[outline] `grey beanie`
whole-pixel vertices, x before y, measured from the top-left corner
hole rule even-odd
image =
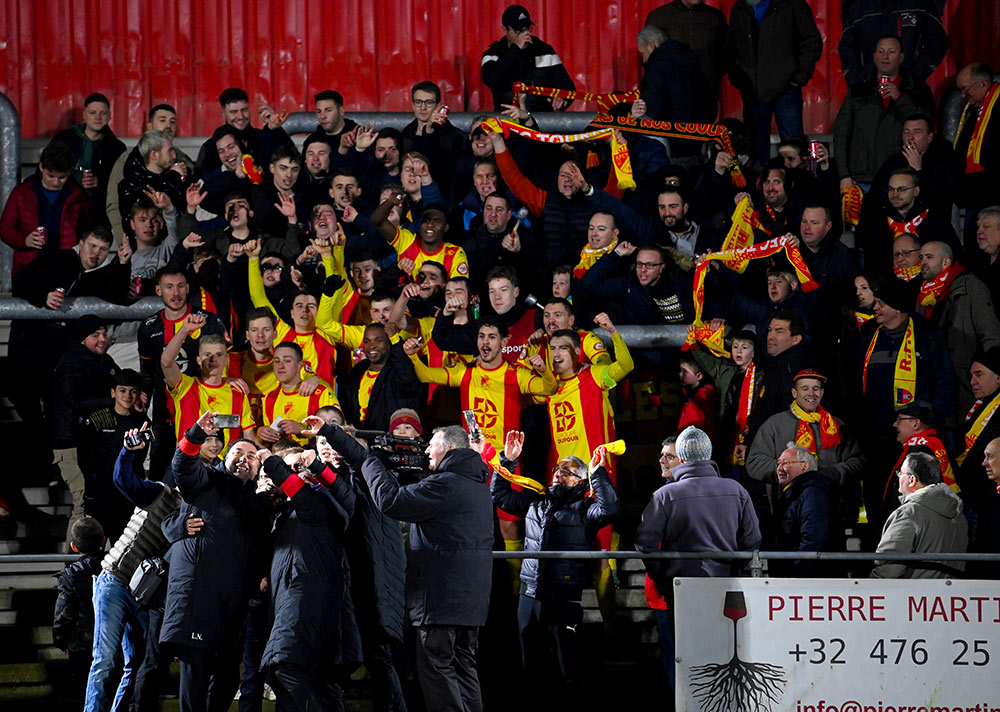
[[[708,435],[703,431],[693,426],[688,426],[678,436],[675,444],[675,448],[678,459],[684,462],[689,462],[709,460],[712,454],[712,443]]]

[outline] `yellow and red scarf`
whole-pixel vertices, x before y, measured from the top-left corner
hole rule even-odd
[[[803,291],[813,291],[820,286],[815,282],[798,248],[789,244],[794,238],[790,236],[782,236],[763,241],[746,248],[709,253],[704,261],[695,268],[693,297],[695,310],[694,324],[700,327],[704,325],[701,317],[704,305],[705,277],[710,261],[717,260],[731,268],[744,266],[751,260],[765,258],[783,250],[794,269]],[[688,340],[693,341],[693,336],[689,333]]]
[[[961,491],[955,479],[954,472],[946,449],[935,429],[927,429],[916,434],[907,440],[903,445],[902,451],[893,469],[883,495],[883,505],[887,501],[891,488],[896,482],[895,474],[900,468],[904,459],[909,452],[910,448],[921,446],[930,449],[938,461],[942,472],[943,482],[957,493]]]
[[[543,495],[547,493],[547,488],[536,480],[514,474],[501,465],[498,452],[492,443],[487,442],[481,454],[482,461],[495,470],[499,475],[513,484],[519,486],[524,489]]]
[[[742,434],[747,428],[748,422],[754,402],[756,374],[755,364],[752,361],[748,366],[745,372],[740,391],[738,409],[736,419],[738,433]]]
[[[579,263],[574,268],[573,273],[575,278],[581,279],[586,273],[600,258],[614,250],[620,241],[616,236],[609,244],[602,248],[596,249],[591,248],[589,243],[581,250]]]
[[[918,235],[917,229],[926,217],[929,210],[924,210],[909,220],[894,220],[890,217],[886,216],[887,223],[894,239],[906,234]]]
[[[913,319],[909,318],[902,342],[898,350],[894,374],[894,406],[904,405],[914,400],[916,387],[916,357]],[[863,393],[867,393],[867,372],[870,360],[884,326],[879,326],[872,338],[864,358],[863,367]]]
[[[874,314],[871,314],[855,310],[853,313],[856,322],[859,328],[863,326],[866,322],[874,318]]]
[[[700,345],[704,345],[715,356],[721,358],[730,358],[730,353],[725,349],[724,336],[724,326],[713,330],[709,325],[702,325],[694,329],[688,336],[689,337],[681,347],[681,351],[688,351],[696,348]]]
[[[559,144],[606,139],[610,137],[612,142],[612,162],[619,188],[624,189],[632,189],[636,187],[632,171],[627,145],[619,142],[615,137],[612,128],[603,128],[593,131],[575,134],[554,134],[537,131],[506,120],[490,118],[482,124],[483,131],[501,133],[506,137],[514,133],[529,139],[546,143]]]
[[[842,218],[845,225],[857,226],[860,220],[861,208],[864,196],[862,189],[857,185],[852,185],[842,193]]]
[[[977,408],[983,403],[982,399],[976,401],[967,419],[975,417],[970,428],[966,433],[964,439],[965,450],[955,458],[958,465],[962,466],[969,453],[987,425],[1000,407],[1000,392],[988,404],[976,413]]]
[[[948,296],[954,279],[966,270],[958,263],[952,263],[949,267],[943,270],[937,277],[922,284],[918,297],[918,303],[924,307],[924,317],[930,318],[936,305]]]
[[[762,229],[770,235],[769,231],[764,230],[760,223],[759,216],[752,206],[749,196],[745,196],[737,205],[732,215],[730,229],[722,245],[722,251],[729,251],[741,249],[752,246],[754,242],[754,229]],[[748,261],[738,261],[726,262],[727,267],[742,274],[748,265]]]
[[[524,93],[546,97],[596,102],[600,108],[598,115],[590,125],[596,128],[616,128],[620,130],[653,135],[705,141],[718,140],[723,150],[735,155],[729,130],[722,124],[678,123],[645,119],[635,119],[630,116],[612,117],[609,112],[613,107],[626,102],[632,103],[639,98],[639,90],[635,89],[630,92],[596,93],[527,85],[516,81],[513,86],[513,103],[517,104],[519,94]],[[733,184],[738,187],[746,187],[746,180],[735,157],[728,166]]]
[[[893,269],[894,275],[899,279],[906,282],[912,281],[915,278],[921,274],[921,266],[919,263],[910,267],[901,268],[894,266]]]
[[[263,183],[263,172],[255,163],[251,154],[243,154],[241,161],[241,166],[244,173],[253,185],[259,185]]]
[[[982,144],[986,129],[989,123],[993,109],[1000,95],[1000,83],[993,83],[984,97],[982,105],[978,109],[976,120],[966,153],[965,174],[972,174],[984,171],[981,161]],[[953,144],[956,148],[967,120],[974,107],[966,105],[961,116]]]
[[[811,453],[818,456],[820,450],[826,450],[841,444],[842,440],[839,427],[833,416],[821,406],[814,412],[810,413],[803,410],[794,400],[790,406],[792,414],[798,419],[798,426],[796,434],[796,445],[807,448]],[[811,426],[811,424],[819,423],[820,438],[819,449],[817,449],[816,439]]]

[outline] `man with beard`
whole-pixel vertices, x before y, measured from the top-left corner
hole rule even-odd
[[[323,329],[316,326],[319,302],[311,292],[300,291],[291,302],[291,322],[279,321],[274,338],[274,345],[286,341],[293,341],[302,349],[307,367],[326,383],[334,385],[336,354],[333,336]],[[266,307],[275,311],[267,297],[261,273],[260,254],[261,249],[259,241],[249,241],[245,247],[245,252],[249,258],[248,265],[250,295],[255,308]],[[322,258],[328,275],[333,273],[330,243],[330,234],[321,239],[313,241]],[[322,301],[331,301],[333,297],[323,294]]]
[[[526,559],[521,568],[522,591],[518,605],[518,624],[522,653],[522,667],[528,677],[528,695],[540,702],[548,698],[581,710],[584,706],[584,667],[576,630],[583,617],[581,604],[582,590],[592,582],[591,568],[583,561]],[[620,508],[617,495],[608,474],[608,453],[600,446],[590,459],[590,468],[577,456],[562,457],[553,469],[552,482],[542,493],[514,487],[498,472],[492,473],[491,492],[495,506],[525,519],[525,551],[591,551],[597,532],[617,519]],[[515,470],[522,447],[525,433],[508,431],[501,463],[509,472]],[[551,684],[551,667],[557,667],[558,687]]]
[[[341,406],[348,423],[362,429],[387,431],[392,414],[400,408],[410,408],[419,412],[422,408],[424,389],[417,378],[412,365],[399,344],[392,345],[384,325],[375,322],[365,328],[362,346],[365,358],[356,365],[342,382],[340,392],[342,396]]]
[[[688,218],[690,202],[678,187],[667,186],[656,195],[658,220],[654,220],[638,213],[621,201],[606,192],[589,185],[579,168],[574,166],[572,170],[574,183],[595,207],[612,214],[623,232],[625,239],[638,244],[648,243],[655,244],[676,252],[691,260],[697,255],[716,249],[722,245],[718,235],[710,226],[703,226]]]
[[[545,301],[542,316],[543,328],[535,331],[529,339],[528,354],[541,353],[547,364],[551,364],[550,342],[555,333],[564,330],[576,330],[580,340],[579,359],[582,364],[611,364],[611,357],[604,344],[597,335],[590,331],[574,328],[575,317],[572,303],[563,298],[553,297]]]
[[[420,218],[419,235],[393,224],[388,218],[394,207],[403,205],[403,195],[398,194],[383,201],[371,214],[371,222],[397,253],[400,270],[415,280],[419,269],[425,261],[432,260],[439,262],[444,266],[449,276],[468,276],[469,268],[465,251],[460,247],[444,240],[449,228],[446,211],[439,205],[426,205]]]
[[[201,336],[198,340],[198,363],[201,373],[198,378],[182,373],[175,360],[190,335],[200,330],[206,324],[206,316],[198,314],[189,314],[182,323],[179,329],[163,350],[160,361],[169,395],[172,399],[172,410],[175,420],[175,435],[179,438],[191,424],[197,420],[201,410],[207,407],[216,408],[225,415],[238,415],[239,423],[220,430],[225,445],[242,437],[252,438],[255,425],[250,409],[248,395],[234,384],[224,381],[228,359],[225,341],[222,336],[211,334]]]
[[[164,308],[144,321],[139,328],[137,336],[140,370],[144,378],[144,389],[152,400],[151,420],[154,424],[154,439],[151,446],[150,478],[159,480],[163,477],[173,453],[174,440],[174,414],[170,407],[160,360],[164,348],[179,331],[186,317],[193,313],[205,316],[205,324],[198,330],[190,333],[176,355],[179,367],[184,373],[194,376],[200,375],[197,340],[204,334],[224,334],[224,326],[216,316],[189,303],[189,284],[184,270],[169,266],[161,269],[156,276],[156,294],[163,300]]]
[[[353,130],[358,124],[344,115],[343,96],[335,90],[324,90],[314,95],[315,111],[318,123],[316,130],[306,139],[307,144],[311,139],[320,139],[330,142],[330,146],[337,146],[342,135]]]
[[[144,161],[137,146],[130,151],[123,153],[114,164],[108,182],[108,191],[106,209],[111,228],[117,243],[121,240],[123,232],[123,214],[119,202],[119,186],[122,182],[127,164],[132,169],[142,169]],[[161,132],[173,142],[177,134],[177,117],[175,108],[168,104],[157,104],[150,109],[146,132]],[[180,163],[184,164],[189,176],[193,170],[194,162],[176,146],[172,146],[178,166],[172,175],[160,174],[171,181],[175,180],[174,175],[180,175]],[[180,210],[184,208],[183,191],[177,197],[176,207]]]
[[[503,352],[510,335],[504,324],[496,318],[487,317],[479,321],[477,336],[477,359],[474,363],[434,368],[424,365],[419,359],[421,345],[417,339],[409,339],[402,346],[413,364],[417,376],[422,382],[440,384],[459,388],[463,410],[473,410],[486,441],[498,445],[502,443],[506,431],[519,429],[525,395],[550,396],[556,392],[556,379],[538,354],[528,358],[529,367],[505,360]]]
[[[292,143],[290,137],[280,126],[273,128],[269,125],[262,129],[251,126],[249,98],[246,92],[240,88],[227,88],[218,96],[224,120],[224,127],[229,128],[247,148],[257,165],[264,166],[270,163],[271,154],[279,146]],[[219,168],[221,163],[225,163],[221,152],[216,151],[216,142],[214,136],[201,146],[196,162],[197,167],[203,176]]]
[[[482,222],[463,245],[469,260],[470,285],[473,292],[482,298],[486,296],[486,276],[492,268],[501,266],[513,269],[528,288],[541,283],[544,264],[544,256],[536,240],[520,218],[516,218],[512,213],[511,200],[505,192],[494,192],[487,195],[483,201]]]
[[[330,384],[320,383],[308,395],[302,395],[299,390],[304,381],[302,375],[302,349],[292,342],[283,342],[274,347],[272,359],[273,372],[278,385],[264,395],[262,405],[262,424],[257,430],[257,440],[269,446],[286,436],[301,445],[308,444],[308,439],[302,435],[302,422],[307,415],[314,415],[322,406],[340,406]]]
[[[909,167],[893,170],[888,179],[888,186],[884,200],[870,193],[865,202],[881,200],[878,208],[873,206],[864,212],[856,232],[856,242],[864,251],[866,268],[886,276],[890,270],[890,258],[894,248],[895,238],[904,234],[913,234],[922,242],[934,240],[947,242],[956,253],[960,255],[960,247],[951,223],[950,209],[943,211],[938,208],[933,208],[923,200],[919,174]]]
[[[258,551],[265,535],[268,520],[265,499],[255,494],[259,463],[257,446],[250,440],[234,439],[223,462],[209,467],[199,456],[201,446],[209,435],[219,432],[213,421],[219,412],[208,410],[196,418],[178,443],[172,464],[175,480],[184,500],[180,513],[182,518],[194,514],[205,523],[197,535],[185,537],[173,543],[167,555],[170,565],[160,642],[180,661],[180,710],[198,712],[219,708],[220,700],[231,700],[237,684],[239,659],[239,637],[254,553]]]
[[[488,135],[493,143],[495,160],[503,178],[513,194],[529,211],[532,217],[538,219],[546,239],[547,268],[577,263],[579,251],[585,243],[587,228],[590,218],[597,209],[584,196],[579,186],[573,182],[580,167],[575,160],[562,158],[555,180],[556,190],[546,190],[541,188],[525,175],[513,158],[501,133],[492,132]],[[615,175],[611,170],[606,188],[617,186]]]
[[[185,203],[184,198],[185,184],[187,176],[187,166],[179,160],[170,135],[162,131],[153,130],[144,133],[136,147],[138,152],[137,161],[126,163],[121,182],[117,185],[118,197],[118,209],[121,216],[129,215],[133,204],[144,195],[148,196],[150,191],[157,191],[166,194],[172,206],[183,207]],[[113,230],[120,226],[112,226]]]
[[[920,252],[923,282],[917,298],[917,309],[941,330],[952,361],[959,387],[959,392],[956,415],[967,411],[974,399],[965,377],[976,353],[1000,346],[1000,325],[989,289],[979,278],[968,272],[955,258],[950,247],[943,242],[931,241],[924,244]],[[949,419],[949,425],[957,424],[958,418]]]

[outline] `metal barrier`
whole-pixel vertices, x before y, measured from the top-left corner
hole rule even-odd
[[[18,112],[8,97],[0,92],[0,210],[1,212],[12,190],[20,181],[21,140],[20,131],[21,126]],[[11,288],[11,273],[13,249],[4,243],[0,243],[0,291],[9,292]]]
[[[146,297],[130,305],[118,305],[92,297],[67,298],[62,308],[57,310],[36,307],[23,299],[12,297],[0,299],[0,320],[16,319],[31,320],[70,320],[90,315],[108,319],[123,320],[137,320],[144,319],[163,308],[163,301],[157,297]]]

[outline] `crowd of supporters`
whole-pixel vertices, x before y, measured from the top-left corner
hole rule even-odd
[[[457,129],[433,80],[412,86],[413,120],[401,130],[352,122],[338,91],[315,95],[316,130],[299,143],[281,127],[286,115],[232,87],[219,96],[223,122],[193,158],[174,146],[186,120],[166,103],[151,107],[146,131],[132,151],[113,135],[107,96],[86,96],[83,123],[59,134],[41,152],[38,172],[15,188],[0,219],[0,237],[14,248],[13,294],[52,311],[81,295],[124,304],[155,295],[163,308],[142,322],[25,320],[11,326],[9,396],[32,438],[31,466],[55,462],[74,499],[67,541],[85,557],[63,576],[67,600],[94,574],[95,633],[66,645],[84,657],[87,709],[108,709],[115,699],[114,659],[125,650],[117,702],[155,703],[159,670],[175,656],[182,662],[181,709],[204,709],[231,700],[243,659],[241,708],[260,698],[264,670],[289,709],[336,708],[351,671],[363,661],[378,690],[378,709],[405,709],[398,654],[406,620],[417,628],[415,665],[430,709],[479,709],[475,640],[490,598],[489,549],[611,549],[634,534],[612,528],[619,512],[615,405],[658,400],[636,384],[681,382],[680,408],[653,424],[665,486],[654,495],[633,538],[641,550],[762,547],[780,550],[842,551],[849,530],[871,551],[1000,551],[1000,319],[1000,119],[991,115],[1000,87],[984,64],[970,64],[954,78],[965,103],[954,142],[937,132],[937,108],[925,82],[948,44],[942,32],[886,34],[868,14],[846,17],[841,54],[849,87],[829,146],[802,134],[802,95],[823,44],[803,0],[740,1],[727,18],[696,0],[677,0],[653,12],[636,40],[645,71],[638,94],[605,109],[621,129],[585,140],[545,141],[545,112],[581,106],[556,50],[536,37],[528,9],[511,5],[502,16],[505,35],[482,54],[482,77],[494,93],[494,110]],[[607,621],[614,609],[612,568],[511,561],[499,567],[521,579],[517,618],[523,665],[534,673],[555,662],[568,699],[583,703],[583,676],[574,636],[581,590],[592,579]],[[724,119],[716,141],[661,136],[664,122],[715,125],[719,82],[726,73],[743,96],[744,120]],[[618,326],[688,327],[684,348],[630,348]],[[649,606],[668,611],[672,575],[721,575],[711,563],[650,572]],[[699,521],[701,485],[733,502],[731,536]],[[962,566],[931,561],[912,566],[881,563],[876,576],[958,576]],[[131,575],[165,555],[170,581],[145,601]],[[844,576],[844,566],[802,561],[773,566],[771,575]],[[399,459],[418,458],[433,427],[426,478],[400,484]],[[9,481],[0,494],[16,517],[35,517]],[[915,3],[909,19],[937,28],[934,2]],[[372,430],[405,440],[372,448]],[[771,158],[772,115],[782,138]],[[518,91],[515,81],[560,91]],[[995,565],[964,572],[993,578]],[[102,537],[115,546],[100,565]],[[552,692],[540,674],[538,700]]]

